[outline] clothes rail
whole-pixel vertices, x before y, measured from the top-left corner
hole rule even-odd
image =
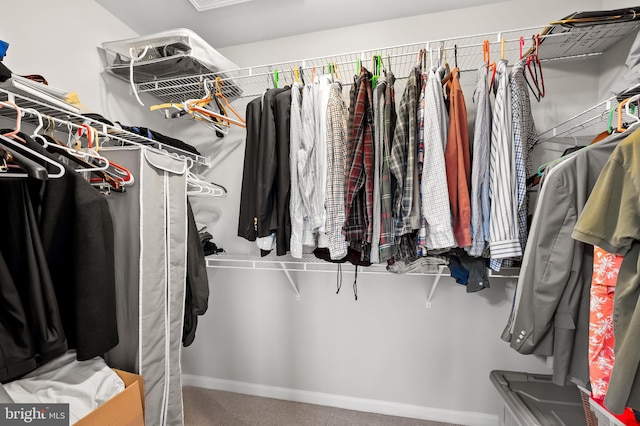
[[[386,68],[391,70],[397,78],[406,77],[416,62],[418,50],[424,49],[428,50],[427,65],[444,57],[452,67],[457,64],[461,71],[476,70],[482,60],[482,46],[485,39],[491,41],[491,59],[499,59],[504,49],[504,56],[511,64],[519,59],[521,38],[525,44],[523,55],[532,47],[532,36],[540,35],[540,60],[547,61],[600,55],[624,36],[638,27],[639,23],[633,21],[611,24],[586,26],[565,31],[561,27],[540,26],[435,40],[306,59],[275,63],[189,77],[156,80],[137,84],[137,91],[149,93],[167,102],[181,102],[186,99],[202,97],[204,93],[202,85],[205,80],[213,81],[217,75],[226,80],[232,80],[242,91],[223,87],[223,93],[229,97],[256,97],[274,85],[273,76],[275,70],[279,72],[281,85],[293,81],[291,72],[295,66],[302,69],[306,80],[311,78],[310,71],[313,67],[319,73],[330,64],[336,63],[340,80],[347,84],[357,72],[357,61],[370,69],[373,55],[380,55]]]
[[[90,117],[83,116],[26,96],[21,94],[15,93],[5,88],[0,88],[0,101],[14,102],[20,109],[32,109],[38,112],[44,118],[48,118],[60,125],[66,125],[76,128],[82,127],[82,124],[88,125],[96,130],[99,137],[109,139],[125,145],[141,145],[160,153],[188,159],[193,163],[195,172],[202,171],[210,166],[207,158],[145,137],[119,128]],[[15,117],[16,111],[10,108],[1,108],[0,116]],[[35,117],[27,112],[24,120],[33,122]]]

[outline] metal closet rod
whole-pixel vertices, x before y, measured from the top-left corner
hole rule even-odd
[[[142,146],[146,148],[165,155],[176,156],[190,159],[199,164],[209,166],[206,158],[152,139],[147,138],[88,117],[83,116],[30,98],[10,91],[5,88],[0,88],[0,93],[6,94],[8,101],[15,103],[22,112],[25,109],[33,109],[42,116],[54,121],[62,125],[68,125],[78,128],[83,128],[81,124],[74,123],[71,118],[96,129],[96,131],[100,136],[117,140],[125,144],[131,145]],[[50,113],[44,113],[39,110],[43,108],[71,119],[60,118]],[[126,135],[127,137],[112,133],[109,133],[109,129]],[[22,101],[30,104],[26,106],[21,106]],[[135,140],[145,141],[144,144]]]

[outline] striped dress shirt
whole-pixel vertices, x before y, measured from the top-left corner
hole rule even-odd
[[[290,176],[291,182],[290,201],[289,210],[290,208],[291,227],[290,250],[291,256],[295,258],[301,258],[303,250],[303,230],[304,216],[301,189],[299,184],[298,169],[298,153],[300,149],[302,139],[301,96],[301,86],[297,83],[293,83],[291,90],[290,147],[289,163],[290,161]]]
[[[527,224],[528,200],[526,186],[526,179],[532,172],[531,152],[538,140],[532,113],[527,84],[524,75],[522,62],[518,62],[512,67],[510,78],[513,124],[513,138],[515,153],[515,160],[517,183],[517,202],[518,236],[522,250],[524,253],[527,239]]]
[[[370,259],[371,263],[380,263],[380,258],[381,218],[381,187],[382,175],[384,128],[385,120],[384,113],[385,101],[386,81],[383,76],[377,80],[377,85],[374,91],[373,105],[374,119],[373,133],[374,141],[374,163],[373,186],[373,217],[372,228],[371,251]]]
[[[416,169],[417,135],[417,107],[418,99],[417,70],[413,69],[409,75],[399,107],[390,160],[390,169],[396,181],[396,188],[394,194],[394,209],[395,235],[400,236],[410,233],[419,228],[420,221],[413,218],[414,204],[420,201],[414,199],[414,176]]]
[[[513,143],[511,101],[509,78],[506,61],[502,60],[497,63],[495,82],[497,88],[492,125],[490,156],[490,196],[491,200],[490,219],[490,240],[489,244],[491,259],[490,267],[495,270],[499,270],[503,259],[521,256],[522,252],[518,238],[516,207],[516,176]]]
[[[316,203],[322,206],[318,223],[312,223],[314,231],[318,237],[318,247],[328,247],[329,243],[326,231],[326,223],[327,217],[325,204],[326,200],[326,184],[328,175],[327,166],[327,110],[330,93],[330,76],[326,75],[319,75],[313,85],[314,95],[315,119],[316,130],[315,159],[317,166],[318,173],[317,180],[318,187],[315,189]]]
[[[393,218],[393,192],[391,184],[390,158],[391,156],[391,145],[395,131],[396,120],[395,101],[395,92],[394,88],[395,76],[390,72],[388,72],[386,78],[384,113],[382,156],[381,185],[381,219],[380,242],[380,262],[385,262],[393,257],[395,249],[395,236]]]
[[[316,146],[316,131],[314,99],[314,93],[312,85],[305,85],[303,92],[301,112],[302,128],[302,136],[297,165],[303,205],[307,215],[307,219],[312,230],[317,229],[322,221],[322,213],[324,209],[322,202],[316,194],[316,189],[320,182],[320,171],[317,164],[315,152]],[[321,186],[324,188],[324,181]]]
[[[488,247],[489,237],[490,206],[489,191],[490,148],[491,140],[491,108],[488,78],[488,65],[484,62],[478,70],[476,88],[474,94],[474,101],[476,105],[475,129],[474,133],[471,196],[471,219],[472,245],[466,249],[469,255],[477,257],[483,256]]]
[[[336,260],[347,256],[347,245],[342,230],[345,220],[344,190],[345,186],[345,173],[344,175],[347,140],[347,121],[348,111],[342,95],[342,85],[338,82],[331,84],[327,108],[326,134],[327,138],[327,181],[325,206],[327,215],[325,230],[328,237],[328,246],[330,258]]]
[[[438,70],[434,68],[429,71],[425,92],[424,159],[423,174],[421,183],[422,201],[422,213],[427,223],[427,239],[426,244],[428,250],[452,248],[456,246],[451,220],[451,214],[445,167],[444,153],[447,139],[449,122],[441,83],[443,67]]]

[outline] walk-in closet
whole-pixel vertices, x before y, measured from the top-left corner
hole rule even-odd
[[[5,234],[0,240],[0,424],[197,426],[276,425],[640,425],[639,227],[640,67],[640,6],[615,0],[398,2],[314,0],[140,0],[36,1],[6,3],[0,39],[0,216]]]

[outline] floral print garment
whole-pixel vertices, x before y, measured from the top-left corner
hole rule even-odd
[[[590,299],[589,355],[590,380],[593,400],[603,400],[607,391],[614,362],[614,340],[613,319],[614,291],[623,256],[609,253],[594,245],[594,263]]]

